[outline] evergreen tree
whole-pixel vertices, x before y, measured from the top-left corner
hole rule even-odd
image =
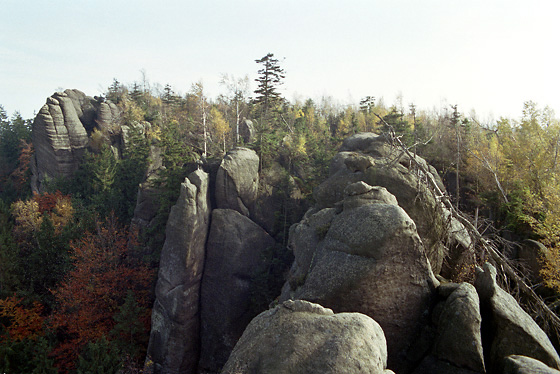
[[[254,91],[257,96],[254,101],[256,104],[260,105],[265,118],[267,117],[269,109],[273,108],[282,101],[280,94],[277,90],[279,85],[283,83],[282,81],[285,77],[285,72],[279,65],[279,63],[272,53],[268,53],[267,55],[255,61],[256,63],[261,64],[262,68],[258,71],[259,77],[254,81],[258,82],[258,88]]]

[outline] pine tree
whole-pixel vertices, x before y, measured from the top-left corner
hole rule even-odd
[[[282,81],[285,77],[285,72],[279,65],[278,61],[271,52],[254,62],[262,65],[262,69],[258,70],[259,77],[254,81],[258,82],[258,88],[254,91],[257,96],[254,102],[260,105],[265,118],[267,117],[268,111],[280,102],[281,98],[280,94],[277,90],[279,85],[283,83]]]

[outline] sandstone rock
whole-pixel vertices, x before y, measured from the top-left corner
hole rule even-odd
[[[215,209],[212,213],[212,222],[207,244],[207,254],[203,279],[201,296],[202,348],[199,369],[203,372],[218,372],[227,360],[234,346],[251,320],[258,312],[252,307],[255,285],[252,278],[266,270],[268,266],[266,252],[272,250],[277,244],[262,228],[245,216],[234,210],[226,209]]]
[[[406,360],[406,353],[417,337],[430,308],[436,281],[432,273],[414,223],[402,208],[394,203],[378,202],[374,204],[372,199],[370,204],[353,207],[346,207],[338,215],[336,210],[322,210],[317,213],[322,215],[325,233],[322,241],[319,236],[313,237],[314,226],[309,223],[313,215],[307,216],[302,223],[293,230],[302,230],[294,248],[299,280],[293,282],[294,268],[288,281],[289,285],[284,288],[281,299],[301,299],[321,304],[338,312],[360,312],[373,318],[382,326],[388,341],[389,367],[397,372],[405,372],[410,364]],[[315,245],[316,249],[306,247],[306,243]]]
[[[521,308],[513,297],[499,287],[496,282],[496,270],[491,264],[486,263],[483,270],[478,267],[475,285],[480,298],[483,318],[488,318],[491,329],[492,343],[487,361],[491,365],[487,369],[491,372],[497,372],[502,364],[504,357],[512,355],[521,355],[530,357],[541,361],[547,365],[557,369],[560,367],[560,358],[546,334],[526,312]]]
[[[320,208],[332,207],[345,198],[344,191],[346,187],[356,182],[363,181],[369,185],[385,187],[389,192],[395,196],[399,204],[403,208],[416,224],[417,229],[426,249],[427,255],[433,270],[436,274],[441,271],[444,258],[448,255],[444,244],[461,245],[460,251],[469,251],[470,247],[463,236],[454,234],[457,222],[452,224],[446,219],[445,210],[428,186],[423,181],[427,176],[422,175],[414,166],[411,159],[401,150],[390,145],[384,136],[368,133],[360,133],[346,139],[331,163],[330,170],[330,177],[315,189],[314,196]],[[442,190],[444,190],[443,183],[434,168],[427,164],[425,160],[417,156],[415,160],[424,167]]]
[[[246,144],[253,142],[255,134],[255,129],[252,121],[245,119],[239,122],[239,135],[242,140]]]
[[[382,328],[372,319],[360,313],[345,313],[335,314],[329,309],[324,308],[319,305],[299,300],[290,300],[257,316],[249,325],[233,351],[222,372],[224,374],[263,373],[275,374],[284,373],[322,373],[391,373],[384,370],[387,362],[387,353],[385,339]]]
[[[46,103],[40,110],[34,120],[32,127],[32,139],[35,151],[34,160],[33,190],[38,192],[42,190],[41,183],[46,179],[70,176],[78,167],[84,152],[88,145],[88,136],[96,128],[100,126],[109,126],[109,119],[105,107],[100,107],[101,103],[78,90],[69,89],[62,92],[58,92],[47,98]],[[119,118],[119,109],[113,104],[108,101],[105,105],[109,107],[112,114],[111,119],[113,127],[118,126]]]
[[[166,229],[166,240],[162,250],[156,290],[156,300],[152,313],[152,326],[148,351],[148,359],[154,363],[154,373],[164,373],[195,372],[199,356],[199,334],[200,328],[199,309],[200,289],[205,253],[205,246],[210,216],[210,204],[208,194],[208,175],[201,170],[197,170],[189,175],[181,185],[181,192],[176,205],[172,206]]]
[[[560,374],[560,371],[553,369],[539,361],[529,357],[516,355],[512,355],[505,358],[504,363],[504,369],[503,374]]]
[[[458,367],[466,368],[478,372],[485,372],[481,332],[481,320],[479,299],[475,287],[467,283],[462,283],[448,298],[439,319],[438,328],[438,335],[435,345],[435,355],[440,359],[451,363]]]
[[[221,164],[216,177],[216,197],[217,207],[221,209],[233,209],[248,217],[253,210],[258,188],[258,179],[259,159],[257,155],[254,151],[247,148],[238,147],[228,152]]]

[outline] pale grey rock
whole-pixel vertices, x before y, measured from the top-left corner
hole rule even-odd
[[[458,367],[465,368],[478,372],[485,372],[483,349],[482,345],[480,303],[475,287],[467,283],[462,283],[453,291],[446,301],[438,323],[438,336],[435,343],[435,355],[441,360],[449,362]]]
[[[512,355],[505,358],[504,363],[504,369],[503,374],[560,374],[560,371],[552,368],[537,360],[529,357],[517,355]]]
[[[154,364],[154,373],[194,373],[198,364],[200,341],[199,343],[200,320],[199,307],[201,282],[205,256],[205,246],[210,220],[210,203],[208,193],[209,176],[200,169],[189,175],[181,185],[180,195],[176,204],[171,208],[166,229],[166,240],[162,250],[156,288],[156,299],[152,313],[152,326],[148,351],[148,358]]]
[[[371,133],[360,133],[345,139],[338,153],[333,159],[330,166],[330,176],[314,190],[314,197],[320,208],[333,207],[345,198],[345,189],[354,183],[362,181],[369,185],[384,187],[396,198],[399,204],[415,222],[419,234],[424,244],[427,256],[434,272],[438,274],[441,270],[447,254],[446,244],[457,245],[465,245],[464,237],[453,234],[455,230],[445,218],[443,205],[437,199],[425,182],[426,177],[433,179],[440,188],[444,191],[443,183],[435,170],[422,158],[415,156],[415,160],[427,170],[429,176],[423,175],[415,166],[410,158],[400,149],[388,143],[384,136]],[[468,251],[470,247],[460,247],[460,251]]]
[[[477,268],[475,284],[480,299],[483,318],[489,318],[493,338],[487,360],[491,365],[486,369],[493,373],[501,369],[504,357],[512,355],[521,355],[536,359],[555,369],[560,368],[560,358],[546,334],[528,314],[523,310],[512,296],[500,288],[496,282],[496,270],[490,263],[484,263],[484,269]]]
[[[230,209],[235,210],[244,215],[249,217],[254,208],[255,201],[257,197],[259,178],[259,159],[255,151],[241,147],[237,147],[227,153],[222,162],[218,170],[216,178],[216,201],[218,209]]]
[[[256,285],[253,278],[267,269],[270,264],[266,252],[275,250],[276,242],[261,227],[237,211],[229,209],[215,209],[212,213],[212,222],[207,244],[207,253],[202,283],[201,304],[201,332],[202,346],[199,370],[203,372],[218,372],[227,360],[234,346],[251,320],[261,310],[255,310],[253,297]]]
[[[224,374],[265,373],[269,374],[294,373],[322,374],[327,373],[392,373],[385,370],[387,362],[387,351],[385,338],[382,328],[372,319],[360,313],[344,313],[334,314],[332,310],[301,300],[289,300],[276,307],[260,314],[252,320],[234,349],[222,372]]]
[[[314,215],[307,216],[293,231],[299,235],[294,250],[298,273],[293,268],[288,281],[289,285],[284,287],[280,301],[289,298],[306,300],[320,304],[337,312],[360,312],[373,318],[381,325],[387,338],[389,354],[389,367],[397,372],[407,372],[411,363],[406,361],[407,351],[415,342],[428,315],[437,281],[433,275],[414,223],[402,208],[396,205],[373,201],[369,204],[345,209],[339,213],[334,208],[318,211],[325,217],[324,231],[324,237],[319,236],[313,237],[313,230],[317,231],[309,222]],[[298,248],[298,243],[302,247],[315,244],[316,249]],[[299,276],[294,282],[293,275]]]
[[[42,184],[45,180],[71,176],[78,167],[85,151],[89,145],[89,135],[94,129],[99,128],[98,121],[101,117],[100,125],[118,128],[119,124],[119,110],[115,105],[109,102],[102,104],[110,106],[112,124],[110,126],[104,105],[102,109],[99,102],[78,90],[69,89],[62,92],[58,92],[47,98],[46,103],[39,111],[33,122],[32,129],[32,139],[35,151],[33,163],[34,169],[32,190],[36,191],[42,191]]]

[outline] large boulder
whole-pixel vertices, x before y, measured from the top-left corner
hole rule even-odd
[[[359,133],[344,140],[339,152],[333,159],[330,166],[330,177],[315,189],[314,196],[320,208],[331,207],[344,198],[344,189],[350,184],[361,181],[373,186],[382,186],[395,196],[399,204],[413,220],[425,246],[427,255],[433,270],[437,275],[441,271],[447,252],[445,244],[462,245],[460,252],[470,249],[470,239],[465,244],[464,236],[460,238],[455,238],[444,208],[426,182],[427,178],[434,180],[440,189],[444,190],[443,184],[435,169],[419,156],[413,160],[401,149],[390,144],[384,136],[371,133]],[[421,165],[428,175],[424,174],[415,164]]]
[[[148,351],[147,364],[153,365],[154,373],[195,373],[199,357],[199,341],[200,321],[199,310],[201,281],[205,256],[205,246],[210,218],[210,203],[208,193],[208,175],[200,169],[189,175],[181,185],[181,191],[177,203],[171,208],[166,229],[166,240],[162,250],[156,290],[156,299],[152,312],[152,326]]]
[[[441,360],[449,362],[458,367],[466,368],[476,372],[485,372],[484,358],[483,353],[481,330],[481,320],[479,299],[475,287],[467,283],[461,283],[451,294],[446,301],[439,317],[438,326],[438,336],[436,340],[434,350],[437,357]]]
[[[255,277],[265,272],[269,267],[267,252],[275,250],[276,242],[261,227],[237,211],[229,209],[215,209],[212,213],[212,222],[207,244],[207,253],[203,278],[201,299],[202,349],[199,367],[200,372],[218,372],[227,360],[234,346],[251,320],[261,310],[256,310],[254,303],[255,289],[261,285],[255,284]]]
[[[560,374],[560,371],[553,369],[539,361],[529,357],[517,355],[512,355],[505,358],[504,363],[504,369],[503,374]]]
[[[293,373],[323,374],[328,373],[391,373],[385,370],[387,362],[387,351],[385,338],[382,328],[372,319],[360,313],[344,313],[334,314],[332,310],[324,308],[319,305],[299,300],[289,300],[278,306],[262,313],[252,320],[234,349],[222,372],[224,374],[270,373],[268,374]]]
[[[248,217],[252,214],[257,196],[259,175],[259,159],[255,151],[241,147],[237,147],[227,153],[222,162],[218,170],[216,180],[216,199],[217,207],[221,209],[230,209],[235,210]]]
[[[491,364],[486,368],[491,372],[498,372],[503,364],[503,358],[512,355],[520,355],[530,357],[540,361],[551,367],[556,369],[560,368],[560,358],[546,334],[537,324],[519,305],[513,297],[498,286],[496,282],[497,271],[490,263],[484,263],[484,269],[478,268],[475,285],[480,298],[482,315],[487,321],[490,336],[493,336],[487,360]]]
[[[412,363],[407,361],[407,350],[420,348],[414,346],[431,307],[436,282],[414,223],[385,188],[372,187],[360,182],[346,189],[347,197],[339,208],[327,208],[306,216],[292,231],[298,237],[290,239],[296,260],[287,283],[284,287],[280,300],[301,299],[320,304],[339,312],[360,312],[373,318],[381,325],[387,338],[389,357],[389,367],[397,372],[406,372]]]

